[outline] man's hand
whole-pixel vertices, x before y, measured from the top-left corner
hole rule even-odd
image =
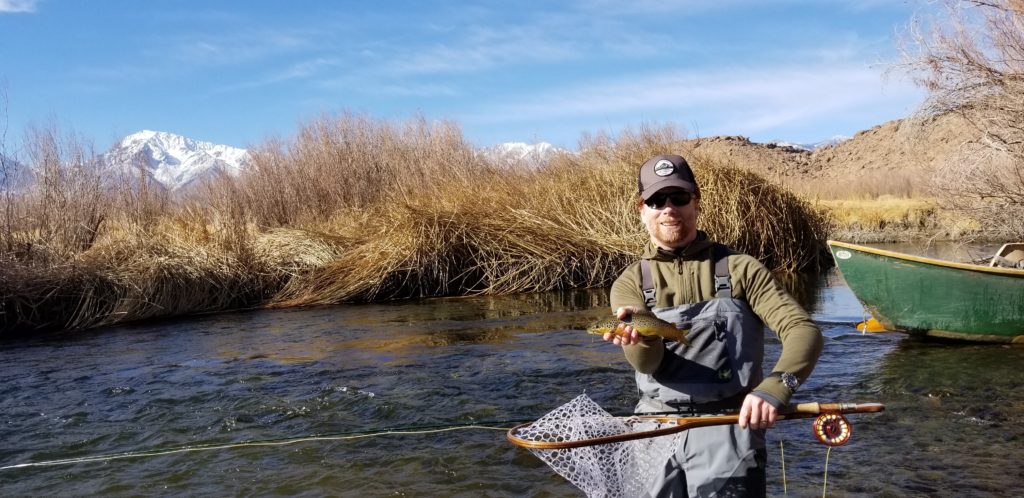
[[[621,336],[613,333],[604,333],[603,340],[607,341],[620,346],[625,346],[637,344],[641,342],[640,335],[631,325],[625,325],[622,329],[623,333]],[[636,312],[636,308],[632,306],[619,307],[616,311],[616,317],[620,320],[624,320]]]
[[[762,429],[766,429],[773,426],[777,418],[777,409],[765,400],[753,394],[748,394],[745,398],[739,414],[739,424],[741,428]]]

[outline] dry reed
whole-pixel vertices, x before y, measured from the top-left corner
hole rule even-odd
[[[646,237],[633,204],[637,166],[650,156],[677,150],[679,139],[671,128],[647,128],[613,137],[584,137],[579,153],[559,155],[538,170],[492,164],[466,143],[458,129],[449,123],[428,123],[421,118],[398,124],[349,115],[322,117],[302,127],[292,141],[272,140],[257,149],[255,169],[239,178],[221,177],[207,184],[197,197],[174,204],[139,185],[129,197],[110,203],[88,246],[42,267],[23,262],[5,266],[0,278],[4,299],[3,331],[86,327],[149,318],[261,305],[286,306],[467,294],[499,294],[606,286],[638,255]],[[826,265],[822,243],[829,226],[806,203],[753,174],[697,156],[692,161],[705,196],[701,225],[716,239],[757,256],[774,269],[815,269]]]
[[[679,140],[669,130],[644,130],[636,134],[626,132],[615,140],[603,136],[583,141],[579,154],[562,154],[541,170],[516,173],[516,182],[502,181],[502,177],[457,175],[419,195],[400,190],[382,202],[385,207],[374,209],[361,239],[334,261],[293,278],[274,299],[280,305],[317,304],[470,293],[512,293],[609,285],[625,265],[635,259],[646,239],[633,203],[638,165],[650,156],[677,148]],[[822,243],[829,226],[808,204],[752,173],[695,156],[694,167],[705,196],[705,210],[700,223],[713,237],[738,249],[757,255],[772,268],[783,270],[820,268],[828,264]]]
[[[855,178],[848,176],[833,178],[787,179],[781,183],[786,189],[802,197],[813,201],[818,200],[870,200],[884,197],[914,199],[928,197],[929,190],[928,186],[934,176],[933,172],[921,169],[909,170],[898,169],[861,174]]]

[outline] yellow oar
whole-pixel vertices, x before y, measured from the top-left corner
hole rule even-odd
[[[863,333],[868,332],[878,333],[879,332],[890,332],[887,328],[874,318],[871,318],[863,322],[857,324],[855,327]]]

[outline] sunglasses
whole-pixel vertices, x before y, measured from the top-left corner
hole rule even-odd
[[[694,195],[689,192],[683,191],[681,192],[675,192],[668,194],[656,194],[645,201],[645,203],[649,208],[656,209],[661,209],[666,205],[666,201],[670,201],[677,207],[683,207],[690,203]]]

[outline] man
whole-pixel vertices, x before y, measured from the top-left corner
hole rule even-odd
[[[686,159],[677,155],[659,155],[645,162],[640,169],[637,208],[651,238],[639,262],[629,265],[611,287],[611,306],[619,319],[628,320],[629,315],[647,310],[689,332],[686,343],[641,336],[629,326],[622,337],[606,334],[603,339],[622,346],[627,360],[635,369],[640,398],[636,413],[673,412],[700,414],[739,410],[739,425],[711,427],[685,431],[678,452],[666,464],[664,476],[651,491],[651,496],[763,496],[765,492],[765,429],[771,427],[797,387],[809,376],[822,350],[822,335],[808,315],[757,259],[712,242],[696,225],[701,208],[699,187]],[[782,354],[769,376],[763,373],[764,324],[776,333],[782,341]]]

